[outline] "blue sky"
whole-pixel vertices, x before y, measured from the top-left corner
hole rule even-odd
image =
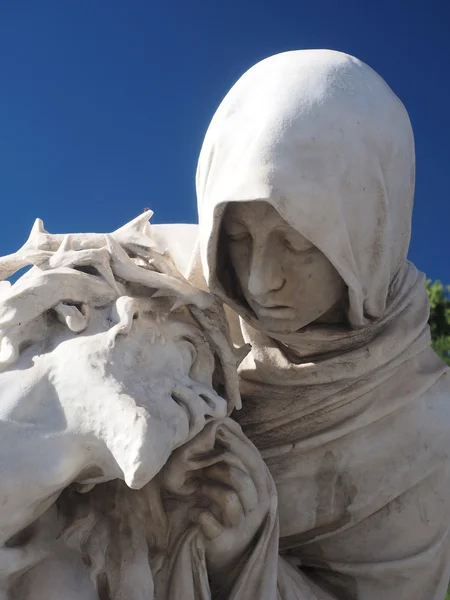
[[[305,48],[333,48],[353,54],[376,69],[405,103],[415,128],[418,171],[411,259],[431,277],[450,283],[448,236],[450,221],[450,3],[446,0],[228,0],[222,3],[215,0],[3,0],[0,4],[0,197],[1,201],[0,254],[12,253],[25,239],[35,217],[40,216],[49,232],[111,231],[149,206],[155,211],[154,222],[196,222],[194,177],[199,147],[212,114],[231,85],[249,67],[262,58],[281,51]]]

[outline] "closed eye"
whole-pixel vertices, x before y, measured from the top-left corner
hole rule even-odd
[[[251,236],[248,232],[240,232],[238,233],[228,233],[227,236],[230,240],[235,241],[240,241],[249,240]]]
[[[286,239],[284,241],[285,248],[286,247],[289,251],[294,252],[301,252],[301,250],[300,250],[295,247]]]
[[[312,244],[308,243],[302,244],[298,244],[298,245],[293,243],[286,238],[285,237],[283,242],[286,248],[290,251],[294,253],[300,253],[307,252],[315,248]]]

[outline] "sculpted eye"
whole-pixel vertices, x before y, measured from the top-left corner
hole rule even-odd
[[[284,240],[284,244],[285,246],[289,251],[299,253],[303,251],[302,249],[298,248],[292,244],[289,240],[285,238]]]
[[[231,233],[227,233],[227,237],[232,241],[238,242],[239,241],[245,241],[249,240],[251,236],[250,235],[247,231],[240,231],[242,232]]]
[[[303,238],[296,240],[285,237],[283,241],[286,248],[290,251],[296,253],[301,253],[309,251],[314,249],[314,245],[309,242]]]
[[[235,242],[246,241],[252,238],[246,225],[239,220],[231,219],[229,220],[225,220],[224,225],[224,232],[227,238],[231,241]]]

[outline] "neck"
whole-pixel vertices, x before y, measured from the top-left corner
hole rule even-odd
[[[341,300],[337,303],[329,310],[323,315],[314,321],[314,324],[326,324],[330,325],[343,324],[341,325],[347,324],[347,312],[346,301]]]

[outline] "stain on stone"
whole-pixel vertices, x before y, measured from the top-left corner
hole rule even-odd
[[[337,459],[331,451],[326,451],[319,469],[317,477],[317,495],[316,524],[321,528],[325,523],[342,522],[347,522],[351,519],[348,510],[352,503],[357,491],[356,487],[351,483],[347,475],[341,472],[341,468]]]
[[[108,580],[105,572],[101,572],[97,578],[97,588],[99,600],[112,600]]]
[[[357,584],[354,578],[331,570],[325,562],[322,567],[306,566],[301,568],[301,571],[314,582],[316,586],[332,595],[337,600],[358,600]]]
[[[305,544],[325,535],[337,532],[347,525],[351,520],[350,508],[356,495],[357,490],[346,473],[343,473],[336,457],[331,451],[326,451],[319,468],[316,480],[317,491],[316,504],[316,521],[314,526],[309,530],[280,539],[280,549],[285,551]]]

